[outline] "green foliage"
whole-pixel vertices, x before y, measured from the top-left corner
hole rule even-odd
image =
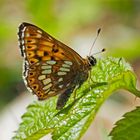
[[[60,140],[64,139],[71,140],[76,140],[80,139],[91,123],[95,116],[98,110],[102,104],[113,92],[113,91],[117,90],[121,88],[131,91],[136,96],[140,97],[140,92],[136,88],[136,78],[129,64],[125,62],[122,58],[119,59],[115,58],[109,57],[103,60],[99,60],[96,66],[91,69],[91,75],[87,81],[76,91],[76,99],[74,100],[72,96],[70,98],[64,109],[60,110],[56,110],[56,105],[57,97],[54,97],[48,100],[41,102],[37,101],[28,106],[27,111],[22,117],[22,122],[19,127],[18,131],[16,131],[16,135],[13,138],[13,140],[22,140],[27,139],[25,140],[31,139],[36,140],[51,132],[53,140]]]
[[[120,120],[115,124],[116,126],[112,131],[110,134],[111,137],[112,135],[112,140],[140,140],[140,132],[139,134],[140,130],[140,107],[137,107],[136,109],[131,112],[127,113],[122,117],[124,118]]]
[[[27,9],[30,13],[32,16],[32,20],[36,23],[40,24],[41,25],[45,28],[49,29],[53,29],[51,31],[55,30],[57,26],[57,22],[56,17],[54,11],[54,1],[52,0],[51,1],[49,0],[45,1],[47,0],[40,0],[42,1],[34,0],[27,0],[26,3]],[[48,27],[50,28],[47,28]]]
[[[134,60],[139,59],[140,55],[140,51],[139,46],[140,42],[139,37],[133,37],[135,38],[131,38],[130,40],[121,41],[121,43],[118,41],[112,44],[109,49],[108,54],[109,57],[110,55],[116,57],[120,57],[122,56],[127,59],[132,60],[132,59]],[[123,47],[126,46],[128,47]]]
[[[101,8],[99,5],[98,1],[94,1],[90,0],[86,1],[84,0],[74,1],[76,0],[67,1],[59,2],[61,1],[47,0],[49,1],[43,0],[39,1],[35,0],[27,0],[26,3],[27,8],[32,17],[31,21],[32,20],[35,23],[39,25],[45,29],[49,32],[55,32],[55,36],[57,34],[59,34],[60,37],[61,32],[65,38],[67,33],[74,32],[82,26],[84,26],[91,22],[94,18],[94,21],[99,18],[99,13]]]
[[[8,68],[3,66],[2,68],[0,65],[0,74],[1,72],[0,81],[0,97],[1,95],[0,102],[0,112],[2,108],[5,107],[5,104],[10,102],[12,98],[13,100],[17,94],[18,90],[16,86],[17,86],[17,83],[21,80],[17,79],[20,78],[16,75],[18,75],[18,72],[15,70],[8,69]],[[22,91],[21,88],[20,90]]]
[[[7,39],[8,39],[13,36],[16,31],[12,29],[14,28],[11,28],[14,26],[9,26],[8,22],[7,24],[3,19],[1,22],[0,20],[0,37],[1,35],[0,39],[1,47],[1,51],[3,49],[4,45],[7,41]],[[0,57],[1,59],[1,55]]]

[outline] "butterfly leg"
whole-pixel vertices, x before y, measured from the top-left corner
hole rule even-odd
[[[79,85],[77,85],[74,90],[73,93],[74,91],[74,96],[73,97],[75,102],[76,98],[76,92],[79,87]]]
[[[93,81],[93,79],[91,77],[91,71],[89,71],[89,80],[88,81],[89,85],[92,83],[90,82],[95,83],[97,82]],[[90,91],[92,89],[91,86],[90,87]]]
[[[89,73],[89,81],[88,79],[89,85],[90,85],[92,81],[92,85],[94,85],[94,87],[102,86],[103,85],[107,85],[109,83],[105,82],[98,82],[94,81],[91,77],[91,70]],[[91,85],[90,87],[90,91],[92,89]]]

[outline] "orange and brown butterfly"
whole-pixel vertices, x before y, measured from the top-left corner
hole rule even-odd
[[[86,80],[87,80],[91,66],[93,66],[96,64],[96,60],[93,56],[89,56],[85,59],[83,58],[71,48],[61,42],[57,40],[47,33],[38,27],[34,25],[27,23],[22,23],[19,27],[18,38],[19,36],[19,45],[21,52],[21,54],[24,60],[23,73],[23,78],[28,90],[37,95],[39,100],[43,100],[56,95],[59,95],[56,107],[58,109],[62,109],[65,105],[67,101],[74,89],[80,87],[82,83]]]

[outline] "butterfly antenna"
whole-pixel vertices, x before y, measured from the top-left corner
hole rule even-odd
[[[104,48],[100,51],[95,53],[94,53],[90,56],[92,56],[103,52],[107,50]]]
[[[97,31],[97,33],[94,41],[90,49],[89,56],[90,56],[93,48],[98,37],[101,31],[101,29],[100,27]]]

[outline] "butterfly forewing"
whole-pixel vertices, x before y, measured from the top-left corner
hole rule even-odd
[[[24,58],[24,64],[23,77],[26,84],[29,90],[36,94],[40,100],[42,100],[55,95],[64,93],[69,89],[74,89],[74,88],[78,82],[76,78],[75,77],[79,76],[84,73],[85,75],[83,79],[81,80],[84,81],[87,77],[88,73],[88,69],[85,69],[86,65],[85,64],[86,61],[78,54],[73,50],[64,44],[54,38],[39,28],[33,25],[26,23],[22,23],[19,28],[19,34],[18,32],[21,52],[21,54]]]

